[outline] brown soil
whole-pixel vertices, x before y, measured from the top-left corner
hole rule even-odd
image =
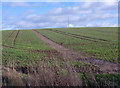
[[[94,65],[100,68],[100,70],[106,73],[118,73],[118,66],[119,64],[118,63],[114,63],[103,60],[98,60],[93,58],[89,58],[85,56],[84,56],[80,53],[73,51],[64,47],[65,46],[60,45],[57,43],[51,40],[45,36],[39,33],[38,31],[34,30],[33,31],[34,33],[47,44],[51,47],[55,49],[63,55],[64,59],[65,60],[69,61],[71,59],[75,59],[81,61],[85,63],[89,63]]]

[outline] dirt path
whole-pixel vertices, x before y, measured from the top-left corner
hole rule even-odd
[[[66,48],[62,46],[51,40],[45,36],[39,33],[38,31],[34,30],[33,31],[34,33],[47,44],[51,47],[55,49],[59,52],[65,57],[63,58],[67,60],[72,59],[76,59],[81,61],[85,63],[90,63],[94,65],[99,67],[101,71],[105,72],[106,73],[118,73],[118,64],[117,63],[113,63],[103,60],[98,60],[93,58],[89,58],[84,56],[79,53]]]

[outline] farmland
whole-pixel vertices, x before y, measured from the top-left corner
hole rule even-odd
[[[55,30],[53,29],[49,29],[49,31],[47,30],[39,30],[39,32],[48,37],[54,41],[67,47],[74,50],[82,53],[85,52],[84,54],[88,56],[93,57],[97,59],[103,59],[109,61],[118,62],[117,57],[118,59],[118,41],[117,41],[118,39],[117,28],[113,29],[115,28],[105,28],[107,29],[103,28],[104,29],[90,28],[87,29],[83,28],[79,29],[75,28],[77,29],[64,29],[58,30],[60,29]],[[54,37],[55,36],[57,37]]]
[[[16,63],[16,59],[18,63],[21,59],[22,57],[22,62],[21,66],[23,64],[27,64],[29,58],[30,62],[31,60],[35,60],[39,59],[39,58],[44,56],[44,54],[28,53],[31,51],[36,49],[37,51],[38,47],[40,51],[41,50],[46,50],[44,49],[49,50],[51,50],[51,48],[45,45],[43,41],[40,40],[41,41],[37,41],[39,40],[35,35],[34,37],[34,34],[30,31],[28,35],[27,31],[21,31],[19,35],[17,36],[17,40],[15,39],[17,31],[13,31],[15,32],[5,41],[3,40],[3,48],[4,46],[3,51],[3,63],[13,61],[11,60],[15,60],[14,63],[15,61]],[[3,32],[3,38],[4,40],[4,37],[7,33],[4,34]],[[5,58],[4,60],[4,56],[5,54]],[[39,48],[40,47],[41,45],[41,48]],[[11,61],[8,61],[9,60]],[[7,66],[7,63],[6,64]]]
[[[119,86],[119,82],[120,80],[118,75],[114,68],[119,61],[117,60],[118,58],[118,29],[116,28],[54,28],[52,29],[43,29],[25,30],[21,30],[3,31],[2,34],[2,44],[3,48],[2,53],[3,77],[3,85],[6,86],[13,85],[34,86],[32,85],[41,86],[99,86],[97,87],[104,86]],[[94,60],[92,61],[98,64],[89,63],[90,60]],[[101,60],[104,66],[100,65],[99,65]],[[87,59],[91,59],[87,61],[85,60],[84,60],[84,56]],[[108,69],[106,66],[104,63],[107,63]],[[109,68],[109,66],[113,66],[114,67]],[[98,63],[97,60],[100,60]],[[108,64],[109,62],[111,64],[109,65]]]

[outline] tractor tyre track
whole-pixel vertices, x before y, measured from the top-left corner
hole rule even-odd
[[[17,50],[20,50],[31,53],[37,53],[44,54],[49,57],[53,57],[57,55],[60,56],[61,54],[55,50],[33,50],[21,49],[16,48],[12,46],[3,45],[3,47],[9,48]]]
[[[71,36],[75,38],[82,39],[95,42],[104,42],[108,42],[108,40],[101,39],[89,37],[88,36],[84,36],[71,33],[61,31],[49,29],[47,30],[51,31],[65,35]],[[91,41],[91,39],[92,39],[92,40]],[[96,40],[97,40],[98,41],[96,41]]]
[[[14,46],[17,38],[20,31],[21,30],[18,30],[15,37],[14,36],[13,45]]]
[[[13,40],[13,46],[14,46],[17,38],[20,31],[18,30]]]
[[[119,64],[118,63],[114,63],[103,60],[93,59],[95,58],[89,58],[84,56],[80,53],[73,51],[62,46],[55,42],[43,35],[38,32],[37,30],[33,30],[34,33],[47,44],[51,47],[55,49],[63,55],[64,59],[69,61],[71,59],[76,59],[81,61],[85,63],[89,63],[99,67],[101,71],[105,72],[106,73],[117,73],[118,75],[119,69],[118,71],[118,66]]]

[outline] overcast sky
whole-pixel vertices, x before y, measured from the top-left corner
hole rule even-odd
[[[113,0],[110,2],[6,2],[2,3],[2,29],[5,30],[18,29],[19,26],[22,29],[45,28],[49,28],[54,27],[52,28],[61,27],[67,27],[68,21],[68,16],[69,18],[69,26],[72,27],[117,27],[118,25],[118,2],[115,1],[117,0]]]

